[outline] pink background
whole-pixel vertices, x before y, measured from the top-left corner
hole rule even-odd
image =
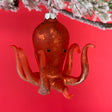
[[[0,10],[0,112],[112,112],[112,74],[112,57],[112,31],[106,30],[108,31],[103,31],[88,25],[75,21],[63,16],[63,15],[59,14],[58,19],[61,23],[65,25],[69,31],[70,35],[70,44],[74,43],[78,43],[82,51],[83,46],[88,43],[94,43],[97,47],[94,49],[90,48],[88,51],[88,58],[89,62],[90,70],[89,74],[87,78],[82,84],[75,86],[69,88],[69,92],[74,94],[74,98],[72,100],[68,100],[63,97],[62,94],[52,89],[50,94],[46,96],[42,96],[38,94],[38,87],[32,85],[22,80],[18,75],[16,69],[16,65],[14,51],[8,46],[14,44],[23,48],[28,58],[31,67],[33,71],[38,71],[38,66],[37,68],[33,50],[32,39],[32,33],[36,26],[43,21],[45,10],[43,12],[29,11],[21,5],[17,13]],[[74,60],[72,72],[72,75],[78,74],[79,76],[81,70],[80,65],[80,57],[81,55],[74,52]]]

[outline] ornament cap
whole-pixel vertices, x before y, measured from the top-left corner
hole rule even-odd
[[[45,15],[45,19],[56,19],[56,14],[52,13],[46,13]]]

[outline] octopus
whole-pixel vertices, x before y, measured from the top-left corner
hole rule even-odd
[[[46,19],[41,23],[40,23],[34,31],[33,36],[33,42],[35,57],[39,68],[39,72],[32,72],[32,71],[29,65],[27,57],[23,49],[18,47],[15,45],[11,45],[15,53],[17,69],[17,71],[20,77],[24,80],[34,85],[39,86],[38,93],[42,94],[40,95],[45,95],[49,94],[51,89],[54,89],[62,93],[65,98],[69,99],[73,98],[73,94],[69,94],[68,90],[68,86],[73,86],[79,84],[85,80],[88,75],[89,69],[87,53],[88,48],[93,48],[96,46],[90,43],[85,45],[83,48],[81,55],[81,73],[78,77],[72,76],[70,75],[72,70],[73,55],[74,51],[74,50],[78,53],[80,53],[81,52],[78,44],[74,43],[69,47],[69,35],[68,31],[65,26],[60,23],[56,18],[54,19],[48,18],[50,19]]]

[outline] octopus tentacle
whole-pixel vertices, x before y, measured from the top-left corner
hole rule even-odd
[[[64,97],[68,99],[71,99],[75,96],[73,94],[69,94],[68,92],[68,88],[66,87],[63,91],[63,93]]]
[[[30,68],[27,58],[23,50],[24,49],[18,48],[14,45],[12,45],[10,46],[14,49],[16,58],[17,69],[18,73],[23,80],[24,78],[24,80],[29,82],[35,85],[38,85],[40,77],[39,78],[39,73],[37,72],[33,73]]]
[[[45,54],[43,50],[39,50],[41,51],[38,51],[39,56],[40,60],[39,58],[40,62],[39,61],[40,65],[40,80],[39,89],[39,93],[43,95],[49,94],[50,90],[50,86],[49,82],[47,78],[46,69],[46,63]]]
[[[89,48],[93,48],[96,46],[92,44],[87,44],[83,49],[81,57],[81,70],[82,68],[81,75],[78,77],[74,77],[65,75],[64,77],[64,81],[66,85],[75,85],[80,83],[84,81],[86,78],[88,74],[89,70],[89,68],[87,56],[87,49]]]
[[[66,75],[70,75],[71,74],[72,66],[73,54],[74,48],[78,54],[79,52],[80,54],[80,49],[78,45],[79,44],[75,44],[75,43],[71,45],[68,51],[67,57],[64,69],[63,74]]]
[[[66,86],[65,85],[63,80],[59,78],[56,79],[55,78],[51,85],[53,89],[55,89],[60,92],[63,93],[63,96],[68,99],[72,99],[73,98],[73,94],[69,94],[68,91],[68,87]]]
[[[11,45],[11,46],[13,49],[15,53],[16,61],[17,71],[19,75],[23,80],[27,81],[26,75],[25,74],[22,68],[22,66],[20,62],[19,54],[18,53],[18,49],[15,45]]]

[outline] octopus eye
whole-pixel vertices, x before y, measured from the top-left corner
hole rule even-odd
[[[64,49],[64,52],[66,52],[66,49]]]
[[[50,49],[47,49],[47,52],[50,52]]]

